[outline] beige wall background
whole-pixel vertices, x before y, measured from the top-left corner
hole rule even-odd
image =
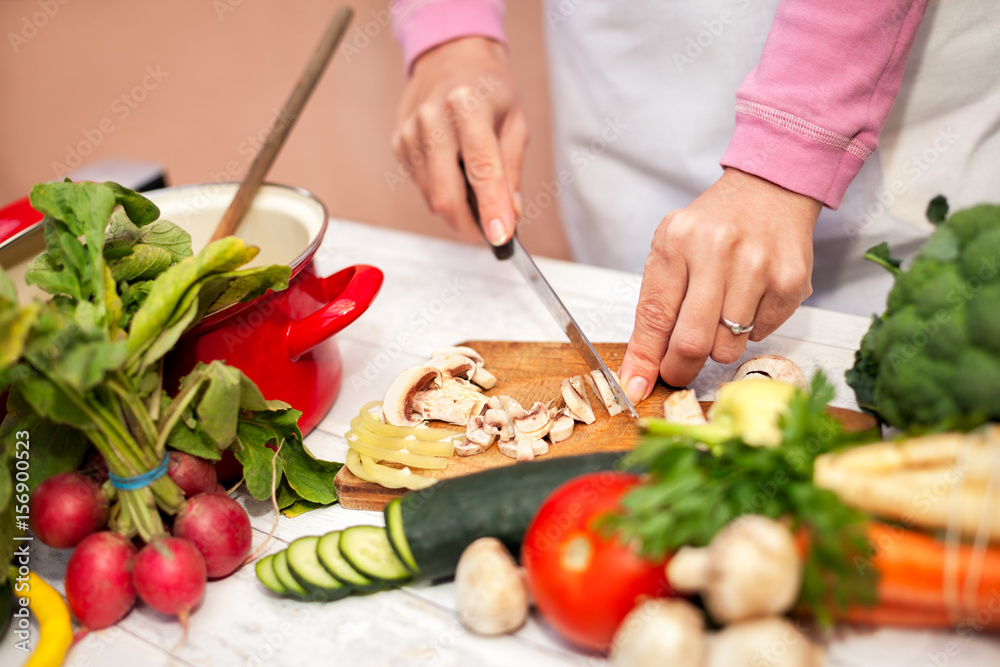
[[[338,3],[315,0],[1,0],[0,19],[4,43],[0,47],[0,81],[4,99],[0,109],[0,202],[5,203],[26,194],[33,183],[61,178],[66,168],[110,158],[155,162],[164,166],[171,185],[242,178],[275,116],[285,102]],[[404,80],[400,52],[388,24],[388,0],[352,0],[356,18],[269,174],[268,181],[300,186],[316,193],[334,216],[453,239],[450,229],[429,213],[414,183],[388,177],[400,172],[388,145]],[[507,26],[512,61],[533,135],[526,154],[523,194],[532,201],[552,177],[548,85],[544,61],[542,10],[539,0],[508,2]],[[520,232],[526,245],[538,254],[562,258],[570,256],[554,204]]]

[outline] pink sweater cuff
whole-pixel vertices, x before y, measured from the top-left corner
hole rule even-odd
[[[408,75],[415,60],[424,52],[436,46],[461,37],[474,36],[487,37],[507,46],[503,25],[505,4],[500,0],[397,0],[393,6],[393,21],[395,35],[403,51],[406,71]]]
[[[793,191],[813,198],[834,209],[838,207],[848,186],[871,154],[873,150],[856,139],[827,130],[795,116],[762,104],[737,99],[735,129],[728,147],[720,162],[723,167],[733,167],[760,177]]]

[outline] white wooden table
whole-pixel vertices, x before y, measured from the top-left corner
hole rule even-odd
[[[516,634],[492,639],[470,635],[457,621],[452,584],[421,585],[328,603],[304,603],[276,597],[258,583],[250,566],[224,580],[209,583],[203,604],[191,615],[189,636],[182,645],[180,624],[141,605],[116,626],[89,635],[70,651],[67,666],[258,665],[298,667],[310,664],[373,667],[403,665],[454,667],[597,665],[605,660],[576,652],[553,635],[536,616]],[[381,397],[392,378],[401,370],[427,358],[435,348],[472,339],[563,341],[563,334],[513,267],[496,261],[487,249],[333,219],[318,261],[327,273],[355,263],[373,264],[385,272],[385,285],[368,312],[337,337],[344,362],[343,384],[337,403],[305,443],[319,457],[343,461],[347,449],[343,434],[362,403]],[[844,631],[831,640],[827,663],[832,666],[1000,665],[1000,640],[994,637],[962,636],[953,633],[883,630],[872,632]],[[537,263],[593,342],[627,341],[630,333],[639,284],[638,276],[610,270],[539,258]],[[782,354],[798,362],[808,374],[821,367],[837,386],[836,406],[857,407],[842,377],[869,322],[864,318],[804,307],[775,334],[762,343],[751,343],[745,357],[766,353]],[[381,514],[333,506],[292,519],[281,518],[267,553],[282,549],[293,539],[358,524],[382,524]],[[51,550],[36,544],[31,566],[60,589],[69,552]],[[271,506],[242,495],[255,527],[255,546],[261,543],[273,524]],[[711,398],[713,388],[733,371],[710,361],[694,385],[701,399]],[[24,658],[9,632],[0,645],[0,666],[20,665]]]

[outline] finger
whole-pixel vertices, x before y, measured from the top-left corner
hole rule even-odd
[[[421,146],[421,124],[417,117],[411,117],[402,123],[392,139],[392,150],[402,169],[402,173],[407,177],[412,179],[427,201],[425,165],[426,159]]]
[[[509,240],[514,231],[515,217],[512,199],[507,186],[498,139],[493,123],[492,115],[485,104],[471,105],[473,109],[458,125],[459,150],[465,165],[466,174],[475,193],[479,208],[480,217],[486,237],[493,245],[501,245]],[[466,101],[472,94],[468,87],[461,87],[449,96],[449,103],[459,109],[470,107]]]
[[[762,296],[755,315],[754,329],[749,338],[753,341],[760,341],[772,333],[792,315],[800,305],[812,292],[810,277],[811,267],[807,261],[805,266],[798,268],[786,267],[782,274],[772,279],[769,287]]]
[[[715,342],[724,294],[724,275],[712,264],[700,264],[698,269],[692,271],[689,287],[680,308],[675,327],[659,369],[660,375],[668,385],[679,387],[685,386],[695,379],[711,353]]]
[[[426,181],[422,187],[429,207],[434,212],[439,215],[466,241],[474,242],[483,238],[474,221],[467,201],[465,181],[458,160],[458,141],[454,134],[436,135],[439,140],[427,153],[425,169]]]
[[[524,152],[528,139],[528,132],[525,117],[520,113],[514,113],[508,116],[500,133],[499,142],[502,163],[510,195],[513,201],[516,216],[518,220],[523,212],[520,191],[520,183]]]
[[[645,265],[635,316],[634,327],[619,371],[622,387],[631,401],[636,404],[650,395],[660,374],[660,367],[676,324],[676,320],[687,286],[687,271],[682,259],[658,255],[654,249]]]
[[[755,320],[757,308],[764,292],[760,282],[749,280],[741,280],[726,288],[722,303],[721,316],[717,326],[716,336],[710,357],[720,364],[732,364],[745,352],[749,338],[747,334],[734,334],[731,328],[721,321],[723,317],[742,326],[757,325]]]

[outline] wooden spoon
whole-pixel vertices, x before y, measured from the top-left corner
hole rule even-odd
[[[265,142],[239,187],[233,199],[214,232],[211,241],[232,235],[245,215],[284,142],[342,38],[353,15],[353,9],[345,6],[337,10],[293,91],[271,128]]]

